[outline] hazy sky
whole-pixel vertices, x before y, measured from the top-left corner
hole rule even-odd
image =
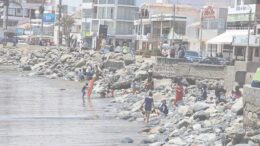
[[[189,4],[199,7],[203,5],[203,3],[206,3],[204,2],[208,0],[171,0],[169,1],[176,2],[178,1],[178,3],[187,4]],[[82,2],[82,0],[63,0],[64,5],[65,4],[68,4],[72,6],[79,6]],[[157,0],[136,0],[137,5],[140,6],[142,3],[152,1],[150,2],[154,2]]]

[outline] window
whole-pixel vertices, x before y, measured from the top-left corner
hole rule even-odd
[[[15,9],[13,8],[9,8],[8,11],[8,15],[11,16],[15,16]]]
[[[135,5],[135,0],[118,0],[118,4],[125,5]]]
[[[253,56],[258,57],[259,57],[259,48],[255,48],[255,55]]]
[[[83,12],[82,14],[84,19],[85,18],[92,18],[92,9],[83,9],[82,13]]]
[[[106,4],[106,0],[99,0],[99,4]]]
[[[93,20],[92,23],[92,32],[98,32],[99,28],[99,21],[97,20]]]
[[[89,3],[93,2],[93,0],[83,0],[83,3]]]
[[[132,34],[134,26],[134,24],[130,22],[117,22],[116,31],[117,34],[125,35],[130,34]]]
[[[136,9],[134,8],[120,7],[118,7],[118,11],[117,16],[118,19],[127,20],[134,20],[136,15],[135,16],[136,12]]]

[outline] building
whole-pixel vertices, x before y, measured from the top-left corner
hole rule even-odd
[[[82,35],[92,48],[100,48],[99,43],[100,45],[101,39],[106,39],[108,44],[112,44],[115,46],[122,45],[126,42],[129,43],[134,40],[134,36],[133,32],[134,28],[134,21],[137,10],[137,8],[135,4],[135,0],[83,0],[82,9]],[[107,37],[100,38],[100,33],[100,25],[107,27]]]
[[[217,49],[219,53],[223,53],[226,58],[232,59],[245,60],[248,58],[250,59],[248,60],[252,60],[252,56],[253,52],[258,52],[253,50],[247,49],[248,44],[250,47],[250,42],[255,42],[249,39],[258,38],[253,36],[248,39],[247,35],[256,34],[258,30],[259,29],[255,29],[256,24],[259,23],[260,13],[260,1],[254,0],[235,0],[234,5],[233,7],[229,7],[228,9],[227,26],[227,30],[225,33],[221,34],[215,38],[212,39],[207,42],[208,44],[212,44],[220,46],[221,49]],[[247,40],[242,43],[243,42],[238,42],[238,40],[242,41],[243,40]],[[247,56],[249,54],[251,57]]]
[[[207,44],[206,42],[215,37],[225,32],[226,30],[226,26],[228,13],[228,9],[226,8],[217,7],[211,6],[206,6],[201,10],[201,14],[202,18],[201,19],[202,25],[200,29],[201,29],[199,34],[201,43],[200,46],[200,51],[203,56],[217,56],[217,53],[220,52],[221,48],[222,47],[217,44]]]
[[[189,5],[176,5],[171,3],[161,2],[156,1],[158,2],[154,3],[147,3],[142,5],[139,11],[139,19],[135,20],[136,33],[137,37],[136,39],[138,44],[137,48],[142,49],[152,48],[153,49],[158,49],[164,43],[168,43],[170,46],[172,42],[179,42],[181,41],[189,45],[190,40],[193,40],[197,38],[197,29],[188,26],[197,21],[199,21],[199,10]]]

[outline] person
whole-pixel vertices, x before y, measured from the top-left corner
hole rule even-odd
[[[232,91],[232,96],[230,97],[234,100],[239,99],[242,95],[241,90],[240,92],[240,88],[241,87],[237,86],[235,87],[235,91]]]
[[[145,88],[148,92],[148,90],[153,90],[154,88],[154,82],[152,78],[148,78],[146,84],[145,83]]]
[[[83,87],[81,91],[82,93],[82,98],[84,98],[86,94],[86,92],[88,89],[88,83],[86,83]]]
[[[79,82],[80,81],[84,80],[84,73],[82,69],[79,70],[79,76],[78,74],[79,78]]]
[[[154,106],[154,101],[152,96],[153,96],[152,92],[149,92],[149,95],[146,97],[145,98],[144,103],[143,101],[142,107],[144,107],[145,111],[145,116],[144,121],[148,123],[149,123],[150,115],[152,110]]]
[[[135,94],[136,94],[137,88],[137,84],[135,80],[131,83],[131,85],[132,93]]]
[[[225,98],[226,90],[223,88],[224,87],[219,84],[217,84],[217,86],[215,90],[215,95],[217,99],[216,104],[223,102],[225,102]]]
[[[260,88],[260,68],[258,68],[255,75],[254,76],[253,80],[251,84],[251,86],[256,88]]]
[[[176,94],[175,98],[174,105],[176,105],[183,100],[183,90],[184,92],[183,86],[180,80],[177,84],[176,89]]]
[[[127,54],[129,52],[128,47],[126,44],[127,43],[124,43],[123,50],[122,49],[123,54]]]
[[[166,104],[166,100],[162,100],[161,103],[160,107],[159,105],[160,114],[163,116],[167,116],[169,111],[168,112],[168,108]]]
[[[200,89],[200,95],[196,97],[198,98],[195,100],[198,101],[206,100],[207,96],[207,86],[206,85],[202,85],[202,87]]]
[[[88,65],[86,71],[86,75],[88,80],[91,80],[93,76],[93,69],[91,65]]]

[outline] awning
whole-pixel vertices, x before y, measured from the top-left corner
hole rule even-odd
[[[235,36],[241,36],[246,35],[248,34],[248,30],[227,30],[227,31],[219,35],[214,38],[211,39],[206,42],[208,44],[230,44],[232,43],[234,35]]]

